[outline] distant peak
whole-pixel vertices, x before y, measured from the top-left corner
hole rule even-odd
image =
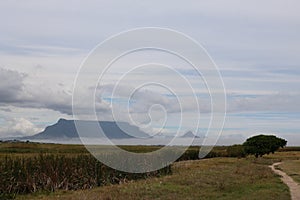
[[[189,131],[185,133],[182,137],[193,137],[198,138],[200,137],[196,135],[191,131]]]

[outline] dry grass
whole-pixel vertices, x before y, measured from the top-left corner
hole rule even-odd
[[[93,189],[73,191],[68,191],[60,190],[52,192],[39,191],[33,194],[25,195],[17,195],[17,199],[122,199],[207,199],[290,199],[289,191],[286,185],[281,182],[278,176],[274,175],[267,166],[274,162],[300,159],[300,152],[288,151],[268,155],[258,159],[251,157],[245,159],[227,158],[218,158],[190,161],[177,162],[172,167],[174,174],[158,178],[151,178],[144,180],[121,182],[121,184],[99,187]],[[38,156],[41,152],[45,155],[62,155],[68,158],[76,157],[79,155],[86,155],[87,152],[84,146],[78,145],[40,144],[31,143],[11,144],[0,143],[0,158],[6,156],[28,158]],[[160,146],[122,146],[121,148],[134,152],[147,152],[155,150]],[[181,159],[193,159],[197,153],[199,147],[191,147]],[[226,147],[216,147],[210,156],[226,156]],[[94,148],[109,148],[106,146],[98,146]]]
[[[281,199],[285,200],[290,198],[288,188],[280,181],[279,177],[273,174],[269,168],[265,165],[253,163],[251,159],[219,158],[214,158],[195,161],[186,161],[175,163],[173,167],[174,173],[168,176],[157,178],[151,178],[144,180],[134,181],[118,185],[107,186],[96,188],[89,190],[83,190],[65,193],[61,191],[57,193],[53,193],[49,195],[39,195],[19,196],[18,199],[109,199],[173,199],[224,199],[222,200],[231,199]]]
[[[300,183],[300,160],[289,160],[285,161],[281,164],[278,166],[281,170],[285,172],[290,176],[297,182]]]
[[[15,157],[6,157],[0,160],[0,199],[5,199],[12,198],[18,194],[23,194],[41,192],[53,192],[59,190],[70,190],[87,189],[99,186],[114,184],[118,184],[125,181],[146,178],[153,176],[160,176],[170,174],[171,170],[169,166],[153,172],[136,174],[123,172],[112,169],[99,162],[98,160],[91,155],[80,155],[69,157],[58,155],[44,155],[42,154],[36,157],[23,157],[19,158]]]
[[[269,159],[275,159],[279,161],[292,160],[300,160],[300,151],[279,151],[281,152],[276,152],[273,154],[265,155],[264,158]]]

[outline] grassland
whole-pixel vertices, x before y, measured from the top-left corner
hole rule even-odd
[[[73,190],[84,189],[113,184],[118,184],[125,181],[132,180],[142,179],[155,176],[157,177],[171,173],[171,167],[167,166],[161,169],[152,172],[138,173],[128,173],[119,171],[111,168],[101,163],[95,158],[87,152],[83,146],[77,145],[39,144],[33,143],[2,143],[0,146],[0,199],[12,199],[21,194],[45,192],[47,193],[59,190]],[[98,146],[93,148],[101,149],[105,153],[111,148],[108,146]],[[151,167],[151,163],[146,163],[146,167]],[[134,147],[133,150],[139,150],[141,147]],[[124,162],[130,162],[130,160],[124,160]],[[137,163],[131,163],[137,166]],[[110,156],[113,154],[106,154]]]
[[[30,194],[26,194],[18,192],[12,196],[21,199],[290,199],[288,187],[282,183],[277,175],[273,174],[268,165],[280,161],[284,161],[283,170],[291,170],[290,173],[294,175],[299,168],[294,166],[299,165],[300,153],[289,148],[284,151],[279,152],[257,159],[250,157],[240,159],[227,157],[226,147],[215,147],[211,153],[207,156],[210,159],[197,160],[198,153],[199,147],[190,147],[182,157],[168,169],[161,173],[145,174],[139,177],[128,174],[122,175],[118,172],[96,163],[90,156],[89,152],[82,145],[41,144],[32,143],[0,143],[0,160],[7,159],[18,160],[17,168],[29,160],[34,160],[39,161],[34,165],[39,165],[40,160],[35,158],[43,156],[49,158],[52,164],[45,162],[46,169],[43,172],[45,176],[55,165],[58,167],[64,165],[58,163],[74,163],[71,168],[65,167],[60,168],[58,171],[63,171],[67,169],[70,179],[66,182],[71,183],[76,182],[75,187],[66,187],[51,189],[47,189],[36,190]],[[121,146],[121,148],[134,152],[148,152],[158,150],[161,146]],[[104,185],[102,179],[99,181],[93,179],[97,170],[96,166],[100,166],[100,174],[117,181],[107,181]],[[86,185],[80,181],[88,179],[97,184]],[[104,151],[110,148],[107,146],[96,146]],[[1,178],[6,177],[5,170],[1,172]],[[25,177],[31,177],[34,175],[29,172]],[[57,170],[52,170],[54,175]],[[92,165],[86,165],[86,163],[92,163]],[[73,174],[77,174],[74,180]]]
[[[240,199],[280,199],[285,200],[290,198],[288,188],[280,181],[279,177],[273,174],[267,165],[254,163],[252,159],[220,158],[207,159],[195,161],[186,161],[178,162],[173,165],[173,174],[157,178],[151,178],[143,180],[133,181],[123,184],[100,187],[89,190],[84,190],[53,193],[50,195],[40,195],[18,196],[18,199],[108,199],[176,199],[221,199],[225,200]]]
[[[278,168],[285,172],[290,176],[297,182],[300,184],[300,160],[288,160],[286,161],[285,161],[277,167],[280,167]]]

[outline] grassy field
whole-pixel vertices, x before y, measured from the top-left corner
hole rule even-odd
[[[138,173],[140,174],[122,172],[111,168],[101,163],[86,151],[84,147],[79,145],[38,144],[34,143],[2,143],[0,146],[0,199],[12,199],[19,195],[23,194],[44,192],[49,193],[59,190],[73,190],[84,189],[113,184],[118,184],[124,181],[142,179],[150,177],[157,177],[171,173],[171,167],[167,166],[161,169],[152,172]],[[102,149],[106,156],[112,156],[109,146],[98,146],[93,148]],[[135,166],[142,166],[151,167],[151,163],[141,159],[142,163],[131,163]],[[125,160],[119,165],[124,165],[131,160]],[[132,147],[134,148],[140,149],[140,147]]]
[[[286,150],[288,151],[282,151],[276,152],[273,154],[265,155],[264,158],[267,159],[274,159],[278,161],[282,161],[295,160],[300,160],[300,151],[292,151]]]
[[[300,160],[287,160],[285,161],[277,167],[280,167],[278,168],[285,172],[290,176],[297,182],[300,184]]]
[[[299,166],[300,152],[294,148],[290,148],[257,159],[250,157],[240,159],[227,157],[227,146],[215,147],[207,159],[191,161],[197,158],[199,147],[190,147],[182,157],[167,170],[150,174],[141,174],[137,177],[133,174],[122,174],[98,163],[90,156],[88,151],[81,145],[42,144],[34,143],[0,143],[0,157],[2,170],[0,176],[2,184],[6,180],[10,189],[20,185],[22,189],[32,177],[40,177],[38,184],[44,184],[50,180],[50,190],[47,184],[32,192],[32,188],[36,187],[35,183],[25,187],[31,189],[28,194],[17,191],[12,197],[19,199],[289,199],[289,189],[282,183],[277,175],[273,174],[268,165],[283,160],[282,169],[299,180]],[[121,146],[121,148],[134,152],[149,152],[157,150],[161,146]],[[104,151],[109,150],[109,146],[96,146]],[[32,170],[36,174],[44,173],[41,177],[33,175]],[[95,179],[98,173],[105,178]],[[35,167],[43,164],[43,167]],[[67,174],[67,179],[63,177]],[[63,185],[57,184],[63,182]]]
[[[273,174],[267,165],[254,163],[252,159],[220,158],[207,159],[195,161],[184,161],[178,162],[173,165],[173,174],[157,178],[151,178],[144,180],[132,181],[127,183],[116,185],[100,187],[89,190],[70,191],[66,192],[61,191],[47,195],[40,194],[22,196],[18,196],[18,199],[122,199],[199,199],[221,199],[225,200],[240,199],[280,199],[285,200],[290,198],[288,188],[280,181],[279,177]]]

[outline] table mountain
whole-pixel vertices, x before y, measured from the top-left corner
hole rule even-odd
[[[126,122],[100,121],[90,121],[76,120],[76,127],[75,125],[75,121],[73,120],[60,119],[56,124],[46,127],[44,131],[35,135],[23,138],[24,139],[48,139],[71,138],[79,138],[78,131],[79,129],[80,133],[80,137],[86,137],[97,138],[106,136],[111,139],[119,139],[142,138],[146,138],[150,136],[141,130],[136,126],[131,125]],[[103,129],[101,130],[98,125]]]

